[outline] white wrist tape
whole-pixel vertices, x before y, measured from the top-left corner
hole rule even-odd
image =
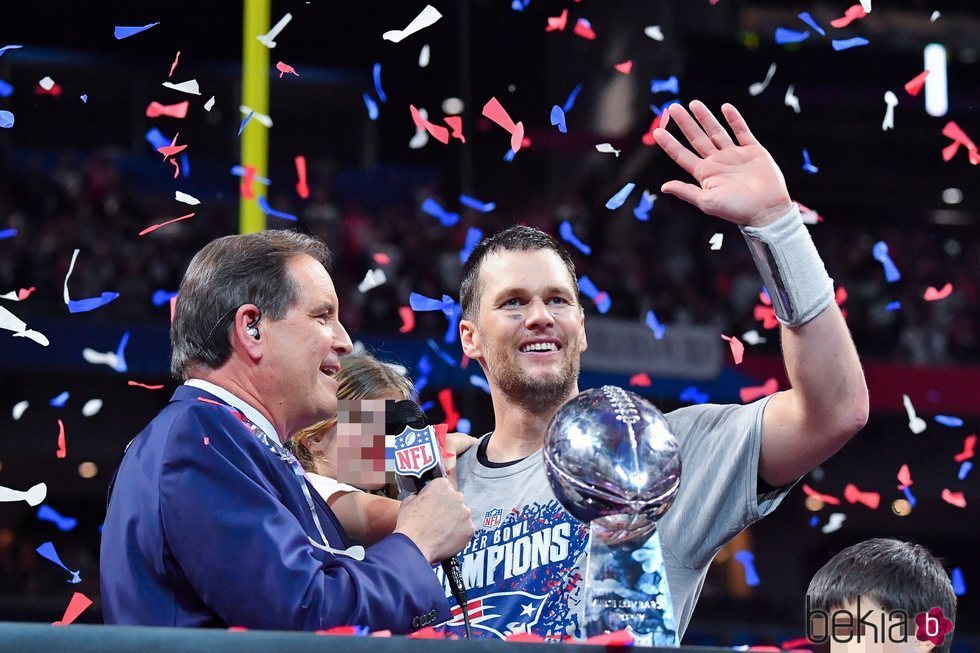
[[[771,300],[777,318],[784,326],[795,327],[802,325],[815,317],[834,300],[833,281],[829,276],[800,215],[798,207],[794,204],[793,208],[785,215],[765,227],[740,226]]]

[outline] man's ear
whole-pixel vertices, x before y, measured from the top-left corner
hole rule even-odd
[[[261,311],[254,304],[245,304],[236,311],[233,326],[232,338],[233,350],[242,351],[247,357],[256,362],[261,359],[265,341],[261,336],[265,326],[261,319]]]
[[[471,359],[478,360],[482,359],[482,339],[474,321],[463,319],[459,321],[459,330],[461,346],[464,354]]]
[[[585,320],[584,309],[580,318],[580,352],[584,352],[587,348],[587,339],[585,325]]]

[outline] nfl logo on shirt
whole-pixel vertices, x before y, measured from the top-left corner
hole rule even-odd
[[[437,449],[434,430],[430,427],[422,429],[414,429],[407,426],[404,431],[394,438],[394,446],[395,472],[400,475],[420,477],[427,471],[434,468],[438,465]]]
[[[497,526],[501,522],[502,514],[502,508],[492,508],[486,512],[483,524],[484,528],[492,528]]]

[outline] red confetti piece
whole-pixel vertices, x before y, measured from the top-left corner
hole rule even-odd
[[[232,626],[227,629],[229,633],[230,632],[247,632],[247,628],[243,626]]]
[[[590,645],[614,647],[619,646],[621,647],[633,645],[633,637],[625,630],[620,630],[615,632],[602,634],[590,637],[584,641],[585,644]]]
[[[740,364],[743,360],[744,352],[745,348],[743,343],[735,336],[729,336],[722,334],[721,338],[729,342],[734,361],[736,365]]]
[[[574,27],[574,34],[588,40],[596,40],[596,35],[589,22],[582,18],[579,18]]]
[[[385,637],[389,638],[392,637],[392,631],[385,629],[387,630],[375,631],[370,633],[369,637]]]
[[[614,64],[614,68],[619,72],[624,74],[628,74],[632,71],[633,64],[632,59],[615,65]]]
[[[187,112],[189,105],[189,101],[185,101],[171,105],[164,105],[153,100],[148,106],[145,113],[146,117],[153,118],[164,116],[181,119],[186,117]]]
[[[164,384],[156,385],[149,385],[138,382],[130,380],[126,382],[130,386],[135,386],[144,388],[150,390],[159,390],[164,388]]]
[[[951,283],[947,283],[939,290],[932,286],[928,287],[923,296],[925,301],[935,301],[944,299],[952,293],[953,287]]]
[[[416,639],[445,639],[445,636],[431,627],[426,627],[406,635],[407,638]]]
[[[639,373],[630,377],[629,384],[632,386],[646,387],[650,387],[652,383],[651,379],[648,374],[644,373]]]
[[[433,429],[436,435],[440,452],[443,459],[455,457],[455,454],[447,452],[447,446],[448,424],[444,423],[441,423],[433,425]]]
[[[944,127],[942,131],[943,135],[953,140],[953,142],[942,149],[942,158],[947,162],[951,160],[961,145],[967,148],[971,164],[976,165],[980,164],[980,155],[978,155],[977,146],[954,121],[949,121]]]
[[[59,418],[58,422],[59,428],[59,432],[57,440],[58,450],[57,448],[56,454],[57,458],[62,459],[66,458],[67,453],[66,448],[66,441],[64,423]]]
[[[515,123],[496,98],[492,97],[484,106],[481,114],[507,131],[511,134],[510,146],[515,153],[519,151],[524,142],[524,127],[522,122]]]
[[[539,643],[545,641],[543,637],[534,633],[522,632],[508,634],[505,638],[505,641],[512,642],[526,642]]]
[[[903,490],[913,484],[909,468],[907,464],[903,464],[898,473],[897,478],[899,482],[898,490]]]
[[[455,409],[452,392],[450,388],[446,388],[438,392],[438,399],[445,415],[447,427],[450,430],[455,431],[460,415]]]
[[[641,141],[645,146],[652,146],[656,144],[656,140],[654,135],[654,131],[661,126],[661,115],[656,115],[653,120],[648,131],[642,136]]]
[[[824,222],[824,218],[816,211],[807,207],[800,202],[794,200],[794,204],[796,204],[804,218],[806,218],[807,214],[813,214],[816,218],[817,222]]]
[[[907,93],[912,96],[917,96],[923,87],[926,79],[930,71],[925,70],[904,85],[904,88]]]
[[[802,489],[806,495],[817,498],[829,505],[841,505],[841,500],[831,495],[823,494],[812,489],[807,484],[803,484]]]
[[[762,322],[763,328],[767,330],[775,328],[779,325],[778,319],[776,318],[774,309],[770,306],[762,305],[757,305],[754,309],[754,319]]]
[[[778,390],[778,381],[774,378],[769,378],[763,385],[759,386],[744,387],[739,390],[740,398],[743,403],[747,403],[774,393]]]
[[[781,642],[780,648],[784,650],[790,650],[798,648],[804,648],[809,651],[812,646],[812,642],[806,637]]]
[[[954,492],[944,488],[941,494],[941,498],[948,503],[959,508],[965,508],[967,504],[963,492]]]
[[[22,301],[25,299],[36,290],[36,287],[31,287],[29,288],[23,288],[19,289],[17,294],[18,300]]]
[[[398,331],[401,333],[410,333],[415,327],[415,313],[408,305],[399,307],[399,315],[402,320],[402,324]]]
[[[414,105],[410,105],[410,110],[413,121],[417,127],[426,131],[437,140],[446,145],[449,141],[449,130],[444,127],[432,123],[423,118],[418,110]]]
[[[51,624],[55,626],[66,626],[74,622],[93,602],[83,594],[75,592],[72,596],[61,620],[56,621]]]
[[[847,301],[848,295],[846,290],[843,286],[839,286],[835,293],[835,303],[839,306]]]
[[[346,625],[344,626],[338,626],[327,629],[315,631],[317,634],[328,635],[355,636],[360,629],[356,626]]]
[[[830,25],[836,28],[841,28],[846,26],[855,20],[864,18],[867,14],[861,5],[853,5],[845,11],[844,16],[830,21]]]
[[[954,460],[960,463],[974,457],[974,451],[977,439],[977,434],[971,434],[964,439],[964,450],[954,456]]]
[[[309,188],[307,182],[306,160],[304,156],[300,155],[295,157],[294,161],[297,172],[298,181],[296,185],[296,190],[299,196],[303,199],[308,199],[310,194]]]
[[[880,494],[875,492],[862,492],[854,484],[848,484],[845,488],[844,493],[845,499],[850,503],[860,503],[871,509],[877,509],[880,503]]]
[[[568,9],[564,9],[559,17],[547,17],[547,23],[546,32],[557,31],[563,31],[567,25]]]
[[[240,194],[243,199],[254,199],[255,196],[253,187],[256,171],[254,166],[244,166],[244,174],[240,186]]]
[[[170,68],[170,70],[168,74],[168,79],[171,77],[178,63],[180,55],[180,51],[177,51],[175,58]]]
[[[170,322],[172,326],[174,316],[177,296],[175,296],[170,298]]]
[[[383,252],[373,253],[372,258],[376,264],[381,265],[387,265],[391,263],[390,256]]]
[[[205,436],[203,439],[203,443],[205,446],[209,446],[210,442],[209,437]]]
[[[281,79],[284,74],[291,74],[299,77],[298,73],[297,73],[293,67],[279,60],[276,65],[277,70],[279,70],[279,78]]]
[[[192,213],[168,221],[150,226],[146,228],[139,232],[138,236],[142,236],[146,234],[150,233],[162,227],[178,221],[185,220],[193,217],[197,213]]]
[[[179,131],[175,136],[170,145],[159,148],[156,150],[163,155],[165,159],[178,153],[187,148],[187,145],[176,145],[177,138],[179,137]]]
[[[50,89],[46,89],[39,85],[35,87],[35,93],[38,95],[50,95],[54,97],[59,97],[62,93],[62,87],[58,84],[54,84]]]
[[[180,168],[178,163],[177,163],[176,159],[172,158],[168,160],[175,168],[174,177],[175,179],[179,176],[180,172]]]
[[[451,137],[459,140],[464,143],[466,142],[462,130],[462,120],[461,116],[449,116],[444,118],[444,122],[448,124],[452,130]]]

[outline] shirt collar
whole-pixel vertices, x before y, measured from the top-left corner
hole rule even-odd
[[[242,412],[247,418],[267,435],[277,442],[281,444],[281,440],[275,428],[263,414],[251,405],[224,388],[213,383],[201,379],[193,378],[186,381],[184,385],[195,387],[214,395],[226,403]]]

